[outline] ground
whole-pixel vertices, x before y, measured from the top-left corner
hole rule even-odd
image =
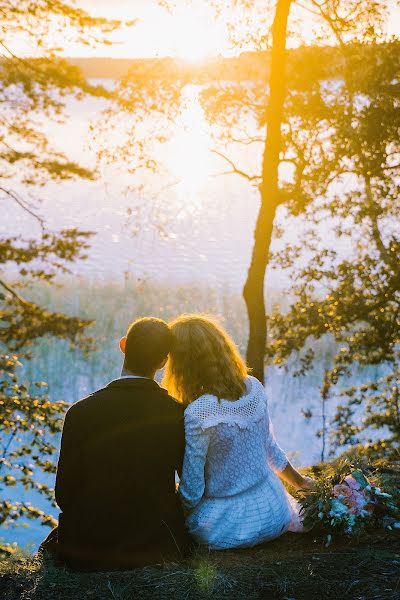
[[[0,562],[0,599],[8,600],[170,600],[224,599],[235,600],[313,600],[332,599],[373,600],[400,599],[400,531],[372,533],[358,544],[344,540],[336,540],[327,548],[319,541],[315,541],[313,534],[288,534],[277,540],[254,549],[231,552],[210,553],[200,552],[188,562],[135,570],[131,572],[85,574],[72,573],[57,567],[50,561],[41,562],[34,558],[9,557]]]

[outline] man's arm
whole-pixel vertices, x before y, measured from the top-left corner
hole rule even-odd
[[[61,446],[56,477],[55,492],[56,502],[62,511],[68,509],[74,502],[79,492],[79,488],[83,478],[82,433],[82,425],[79,412],[75,407],[71,407],[66,414],[63,429],[61,441]]]

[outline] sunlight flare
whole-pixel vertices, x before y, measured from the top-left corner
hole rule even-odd
[[[211,138],[209,129],[199,97],[201,89],[199,85],[188,85],[183,89],[181,103],[182,109],[179,117],[175,124],[174,134],[168,145],[167,165],[174,179],[178,181],[179,195],[195,200],[205,185],[211,173],[211,163],[210,150]]]

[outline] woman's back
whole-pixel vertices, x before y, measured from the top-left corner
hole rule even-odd
[[[185,412],[186,441],[194,452],[186,452],[181,492],[187,506],[197,499],[198,472],[193,467],[193,458],[206,452],[204,470],[205,480],[204,493],[206,497],[228,497],[242,492],[271,477],[275,478],[273,470],[282,470],[287,462],[286,456],[276,443],[271,428],[265,391],[261,383],[253,377],[248,377],[246,381],[247,392],[238,401],[218,400],[215,396],[203,395],[188,406]]]
[[[214,548],[226,548],[252,545],[280,535],[288,528],[291,518],[291,513],[285,490],[273,470],[284,470],[288,459],[275,441],[271,428],[265,391],[261,383],[252,376],[246,379],[247,392],[237,401],[219,400],[214,396],[206,395],[199,398],[189,405],[185,412],[185,426],[186,448],[180,491],[184,505],[190,512],[187,523],[192,534],[200,541]]]

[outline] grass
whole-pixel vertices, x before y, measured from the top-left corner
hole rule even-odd
[[[312,534],[288,534],[272,542],[256,548],[232,552],[213,552],[199,551],[191,560],[178,564],[168,564],[158,567],[150,567],[129,572],[97,573],[86,574],[70,572],[53,564],[49,559],[42,562],[39,558],[9,557],[0,562],[0,597],[4,600],[106,600],[192,600],[213,598],[247,600],[290,599],[294,600],[351,598],[355,600],[383,600],[400,598],[400,532],[386,531],[372,534],[356,546],[345,540],[338,540],[328,548],[315,541]]]

